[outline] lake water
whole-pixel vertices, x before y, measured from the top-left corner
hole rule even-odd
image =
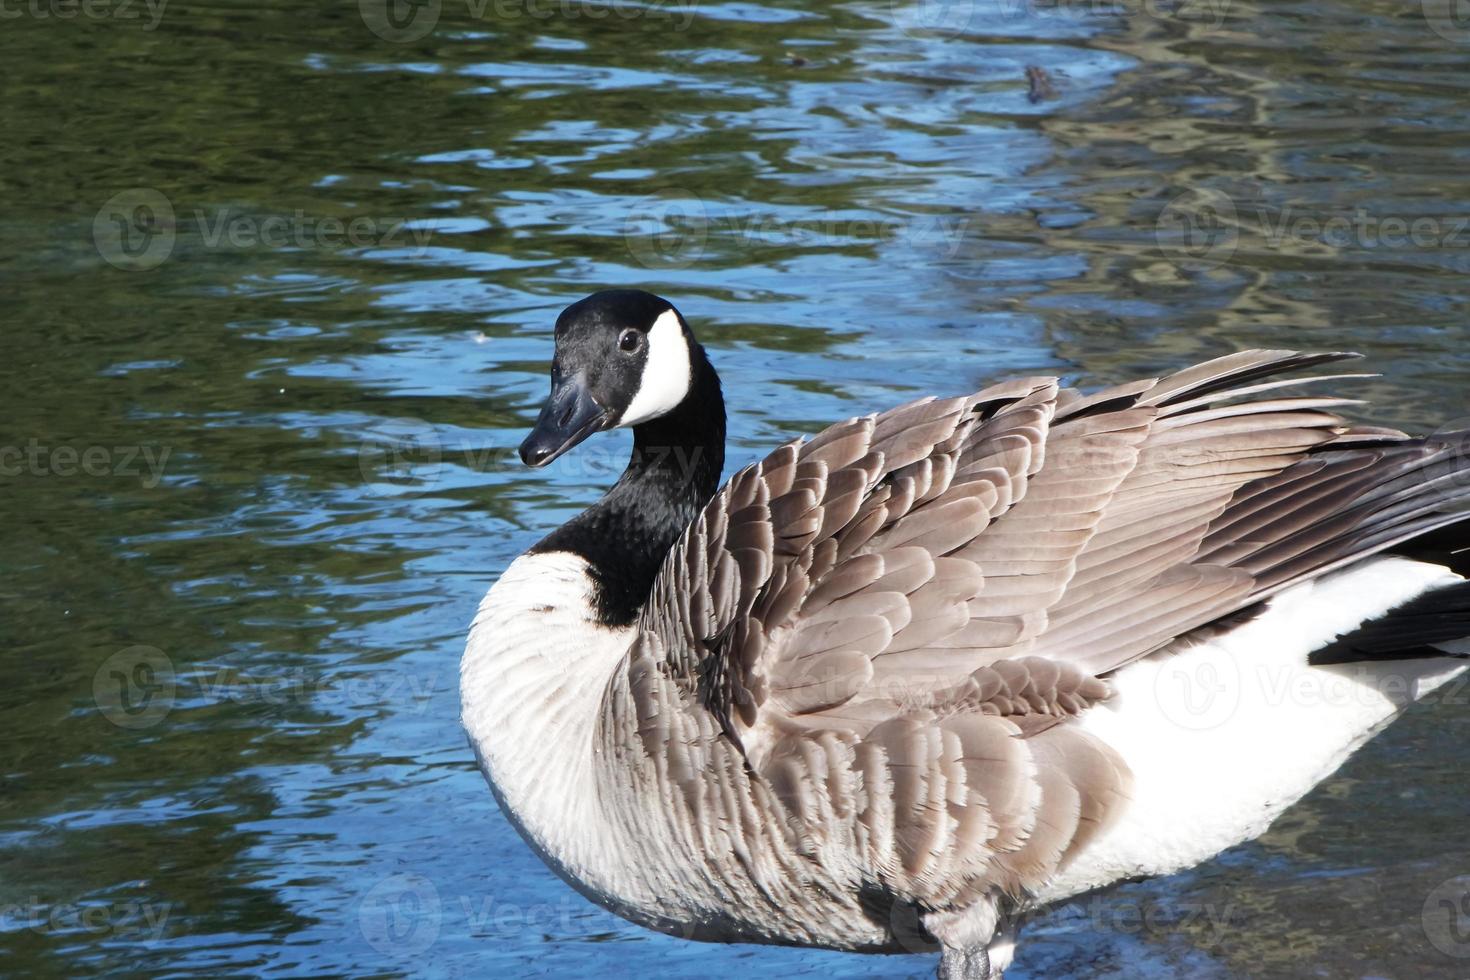
[[[11,975],[705,975],[928,976],[932,959],[690,944],[645,932],[591,906],[554,878],[511,831],[475,768],[458,723],[457,661],[476,600],[511,558],[598,493],[619,470],[627,436],[605,438],[543,473],[521,470],[511,455],[541,399],[558,309],[596,287],[637,284],[671,297],[692,321],[724,377],[732,411],[732,467],[799,431],[926,392],[960,393],[1002,376],[1045,370],[1088,385],[1128,379],[1249,345],[1358,349],[1383,377],[1357,385],[1378,421],[1425,430],[1470,415],[1470,25],[1447,0],[1034,2],[585,3],[580,0],[422,0],[415,8],[337,3],[16,0],[0,5],[4,140],[0,144],[0,450],[0,709],[0,973]],[[1419,706],[1257,840],[1187,875],[1133,886],[1034,921],[1010,977],[1465,977],[1470,938],[1440,912],[1465,898],[1469,695]],[[1043,68],[1055,97],[1030,100],[1026,69]]]

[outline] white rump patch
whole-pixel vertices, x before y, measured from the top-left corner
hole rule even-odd
[[[666,414],[679,405],[688,394],[691,384],[690,350],[677,314],[671,309],[660,315],[647,333],[647,352],[638,390],[619,423],[620,427],[632,426]]]
[[[1131,802],[1118,820],[1043,891],[1042,901],[1056,901],[1126,878],[1167,874],[1199,863],[1240,842],[1258,836],[1284,810],[1339,767],[1348,756],[1410,704],[1467,669],[1463,661],[1433,658],[1308,666],[1310,652],[1430,590],[1462,583],[1463,579],[1441,565],[1380,556],[1287,590],[1270,599],[1262,614],[1224,634],[1135,661],[1113,675],[1115,697],[1082,715],[1076,724],[1118,751],[1134,774]]]

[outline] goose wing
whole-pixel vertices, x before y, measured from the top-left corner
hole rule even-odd
[[[1333,411],[1351,401],[1280,393],[1279,388],[1308,381],[1294,372],[1354,355],[1247,350],[1178,372],[1084,395],[1045,377],[1011,381],[959,398],[927,399],[832,426],[808,441],[787,444],[734,476],[670,551],[642,616],[633,657],[713,715],[744,757],[811,826],[845,806],[840,788],[813,789],[840,769],[863,774],[869,837],[888,841],[872,861],[902,864],[905,887],[942,878],[933,862],[1006,858],[1010,882],[1019,889],[1054,871],[1102,822],[1127,785],[1126,766],[1060,722],[1108,696],[1105,674],[1306,577],[1466,516],[1464,485],[1453,495],[1454,447],[1346,425]],[[656,745],[671,735],[653,718],[643,732]]]

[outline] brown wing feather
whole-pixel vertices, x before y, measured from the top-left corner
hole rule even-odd
[[[992,889],[1021,895],[1055,873],[1106,825],[1128,793],[1128,768],[1107,749],[1065,722],[1108,696],[1104,675],[1303,578],[1465,516],[1470,489],[1455,481],[1450,442],[1415,441],[1391,430],[1347,427],[1332,411],[1354,403],[1329,397],[1282,396],[1279,389],[1314,379],[1280,376],[1352,355],[1249,350],[1155,379],[1082,395],[1046,378],[1013,380],[961,398],[919,400],[883,414],[847,420],[736,473],[671,551],[640,621],[645,653],[687,698],[686,710],[706,711],[789,812],[812,848],[842,829],[861,851],[863,874],[899,894],[925,900]],[[663,703],[649,711],[647,750],[662,753],[670,781],[684,788],[702,761],[670,742],[680,736]]]

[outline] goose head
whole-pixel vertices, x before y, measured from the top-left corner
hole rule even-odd
[[[597,292],[565,308],[555,325],[555,354],[551,369],[551,391],[533,429],[519,448],[524,463],[534,467],[545,466],[595,433],[621,427],[636,427],[671,414],[688,400],[694,385],[697,345],[685,320],[669,301],[643,290],[622,289]]]

